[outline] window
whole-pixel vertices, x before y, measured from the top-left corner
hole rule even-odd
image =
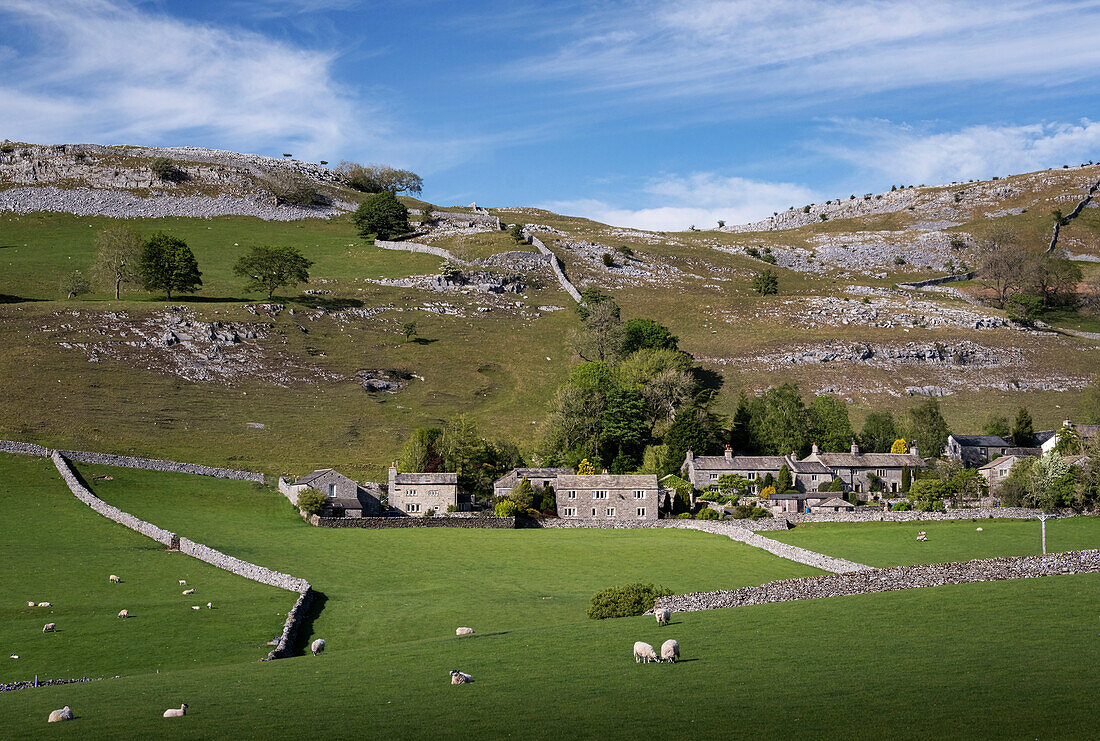
[[[750,480],[755,480],[757,477],[757,473],[755,472],[750,472],[746,477]]]
[[[606,516],[611,517],[615,516],[616,512],[615,508],[607,508],[606,511]]]
[[[719,474],[715,473],[711,473],[710,475],[710,479],[712,480],[716,480],[719,478]]]
[[[646,515],[646,508],[644,507],[641,507],[637,508],[637,516],[640,517],[645,517]]]
[[[647,493],[643,490],[635,490],[633,493],[635,499],[644,499]]]
[[[436,490],[430,490],[426,493],[429,497],[433,497],[438,496],[438,491]]]
[[[815,482],[818,480],[818,476],[815,474],[814,473],[811,477],[811,479],[814,483]]]
[[[336,495],[336,486],[333,482],[328,485],[328,492],[327,496],[330,498],[334,498]]]
[[[597,508],[592,508],[592,516],[595,517],[598,515],[598,511]]]
[[[576,516],[577,511],[575,507],[565,507],[562,512],[563,516]]]
[[[567,493],[567,498],[570,499],[576,499],[576,491],[574,490],[568,490]]]
[[[406,503],[405,511],[410,513],[419,512],[422,506],[418,503]]]
[[[880,478],[884,478],[886,477],[888,472],[887,469],[876,469],[876,475]]]
[[[608,497],[608,492],[605,490],[595,490],[593,493],[593,498],[598,500],[607,499]]]

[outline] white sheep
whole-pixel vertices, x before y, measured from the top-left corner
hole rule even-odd
[[[661,647],[661,660],[666,661],[669,663],[674,663],[680,654],[679,645],[677,641],[673,639],[669,639],[664,642]]]
[[[473,682],[472,676],[457,670],[451,670],[450,674],[451,678],[451,684],[454,685],[464,684]]]
[[[44,625],[43,633],[50,632],[55,632],[56,627],[55,623],[51,622]]]
[[[120,583],[120,579],[117,575],[113,574],[112,573],[109,577],[109,581],[113,583]]]
[[[183,579],[179,580],[179,585],[184,586],[186,586],[187,585],[187,581]]]
[[[196,590],[192,588],[190,589],[185,590],[181,593],[184,595],[189,595],[194,593],[195,591]]]
[[[656,620],[659,625],[668,625],[671,618],[671,611],[667,608],[655,608],[655,614]]]
[[[51,603],[47,602],[40,602],[36,605],[39,607],[52,607]]]
[[[74,719],[74,715],[70,707],[66,705],[62,708],[51,712],[48,718],[48,722],[56,722],[72,720]]]
[[[120,618],[128,618],[129,614],[128,609],[123,609],[118,613],[117,617]]]
[[[977,527],[976,530],[978,532],[983,532],[983,528],[981,527]]]
[[[196,610],[200,610],[201,608],[201,606],[197,605],[193,605],[191,608],[191,609]]]
[[[30,607],[35,607],[36,605],[37,604],[33,601],[28,601],[27,604]]]
[[[456,636],[461,636],[474,634],[475,631],[471,628],[467,627],[460,627],[456,629]]]
[[[174,717],[183,717],[188,706],[184,703],[178,708],[170,708],[164,711],[163,717],[167,718]]]
[[[656,652],[653,646],[644,642],[639,641],[634,644],[633,653],[636,663],[642,662],[646,663],[659,660]]]
[[[326,643],[324,639],[320,638],[314,640],[311,644],[311,650],[314,656],[320,655],[325,649]]]
[[[207,604],[207,608],[209,609],[213,609],[212,602],[208,602]]]

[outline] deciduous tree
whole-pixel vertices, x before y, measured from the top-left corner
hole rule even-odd
[[[247,280],[243,289],[248,292],[260,290],[265,291],[269,300],[278,288],[309,282],[309,269],[313,264],[297,248],[282,246],[255,246],[239,258],[234,267],[234,274]]]
[[[202,286],[201,273],[193,253],[184,241],[163,232],[158,231],[145,240],[142,250],[139,268],[145,289],[150,291],[163,290],[167,298],[171,299],[173,291],[186,293],[191,292]]]
[[[122,284],[136,282],[139,278],[139,264],[142,248],[142,241],[140,235],[130,227],[119,225],[107,227],[96,234],[97,257],[93,267],[93,274],[101,281],[113,286],[116,301],[120,298],[120,289]]]

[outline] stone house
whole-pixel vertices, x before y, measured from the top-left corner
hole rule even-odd
[[[1009,474],[1013,466],[1019,461],[1028,456],[1010,455],[1006,455],[997,458],[979,467],[978,472],[986,481],[991,492],[996,490],[999,485]]]
[[[908,467],[913,475],[924,466],[924,461],[920,456],[916,445],[911,446],[908,453],[862,453],[857,444],[853,442],[849,453],[820,453],[814,443],[813,452],[804,461],[817,461],[830,470],[830,481],[835,477],[841,479],[846,491],[854,491],[859,493],[872,491],[871,481],[873,476],[879,480],[885,493],[898,493],[901,489],[903,468]]]
[[[555,483],[557,514],[564,519],[589,519],[630,522],[656,520],[662,503],[662,494],[655,474],[613,475],[606,473],[595,475],[566,474],[558,476]]]
[[[327,517],[369,517],[381,515],[382,486],[375,483],[358,483],[330,468],[316,470],[292,482],[279,478],[279,490],[296,505],[298,495],[307,488],[317,490],[326,496],[326,502],[320,515]]]
[[[1045,438],[1035,441],[1039,444],[1042,456],[1054,450],[1064,429],[1069,428],[1076,432],[1082,444],[1086,443],[1096,438],[1100,431],[1100,425],[1090,425],[1076,424],[1069,420],[1064,420],[1062,428],[1056,431],[1050,431],[1047,433],[1036,433],[1037,439],[1041,434]]]
[[[845,500],[837,497],[833,497],[815,504],[810,507],[810,512],[814,514],[824,513],[847,512],[855,511],[856,506]]]
[[[782,456],[736,456],[728,445],[723,456],[696,456],[689,450],[681,470],[682,476],[698,489],[704,490],[716,488],[722,475],[739,475],[750,481],[747,495],[758,495],[764,478],[769,474],[776,478],[784,464],[791,473],[793,487],[798,491],[813,492],[833,480],[829,469],[818,461],[809,458],[800,460],[794,455]]]
[[[453,507],[458,511],[469,511],[472,507],[471,498],[459,495],[457,473],[399,473],[396,464],[392,464],[389,470],[388,488],[390,509],[402,514],[412,516],[425,515],[429,510],[438,515],[447,512],[449,507]]]
[[[494,495],[498,497],[507,497],[515,486],[525,477],[534,488],[544,488],[548,486],[556,486],[555,482],[558,476],[574,474],[572,468],[516,468],[495,481],[493,485]]]
[[[1014,447],[1013,441],[1009,438],[993,435],[957,435],[953,434],[948,436],[948,441],[945,450],[945,455],[948,459],[962,462],[965,467],[977,467],[998,457],[1006,455],[1008,450]]]

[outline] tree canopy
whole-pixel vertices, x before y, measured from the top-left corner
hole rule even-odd
[[[309,282],[308,270],[314,263],[304,257],[297,248],[281,246],[256,246],[240,257],[234,267],[234,272],[237,276],[248,279],[243,288],[248,292],[261,290],[265,291],[269,300],[277,288]]]
[[[173,291],[186,293],[191,292],[202,286],[201,273],[193,253],[184,241],[160,231],[146,239],[142,249],[139,268],[144,287],[150,291],[163,290],[169,300]]]
[[[351,219],[358,229],[361,236],[387,240],[394,236],[407,233],[411,230],[408,220],[408,210],[391,192],[385,191],[368,196],[358,207]]]
[[[948,426],[943,416],[937,399],[931,397],[926,400],[918,403],[907,411],[907,428],[910,440],[915,442],[926,455],[935,456],[943,455],[949,434]]]
[[[97,257],[93,267],[93,273],[97,279],[114,287],[115,300],[120,299],[120,291],[122,283],[132,283],[140,278],[138,269],[142,250],[142,241],[140,235],[132,228],[122,225],[112,225],[97,233],[96,238]]]
[[[882,453],[889,452],[893,443],[898,437],[897,431],[893,415],[889,412],[871,412],[866,416],[859,438],[859,446],[866,452],[873,452]]]
[[[394,194],[401,192],[418,194],[422,191],[423,179],[413,172],[380,165],[364,166],[353,162],[343,161],[334,169],[349,187],[362,192],[371,193],[388,192]]]

